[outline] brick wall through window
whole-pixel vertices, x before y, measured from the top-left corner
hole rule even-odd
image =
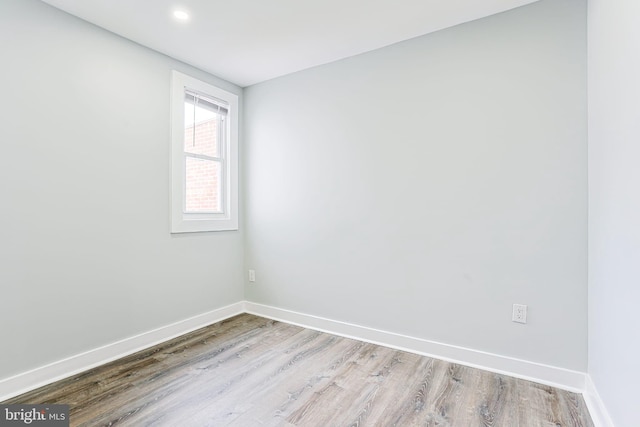
[[[220,187],[222,172],[221,162],[186,156],[186,201],[185,212],[190,213],[221,212]],[[217,126],[218,122],[217,115],[212,119],[206,120],[195,124],[195,139],[194,137],[194,125],[185,127],[185,144],[184,149],[186,153],[205,155],[211,157],[220,157]]]

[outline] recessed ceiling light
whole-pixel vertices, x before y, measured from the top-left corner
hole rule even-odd
[[[179,20],[184,21],[188,20],[189,18],[189,14],[186,12],[182,10],[175,10],[173,13],[174,17]]]

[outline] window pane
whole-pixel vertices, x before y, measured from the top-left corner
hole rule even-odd
[[[188,153],[205,155],[212,157],[220,157],[219,151],[218,128],[220,115],[218,113],[194,104],[190,102],[185,102],[185,122],[184,151]]]
[[[222,205],[221,182],[222,176],[220,163],[216,161],[207,160],[186,156],[186,164],[185,213],[214,213],[221,212]]]

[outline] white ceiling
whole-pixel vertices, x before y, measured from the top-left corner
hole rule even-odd
[[[538,0],[269,0],[42,0],[47,3],[131,40],[199,68],[243,87],[286,74],[372,50],[441,29],[511,9]],[[179,22],[171,14],[176,7],[188,11],[191,18],[186,22]]]

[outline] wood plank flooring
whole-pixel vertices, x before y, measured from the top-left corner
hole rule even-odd
[[[531,382],[307,329],[250,315],[243,314],[199,330],[119,360],[11,399],[2,403],[69,404],[71,426],[168,426],[172,427],[209,426],[419,426],[594,427],[580,395]]]

